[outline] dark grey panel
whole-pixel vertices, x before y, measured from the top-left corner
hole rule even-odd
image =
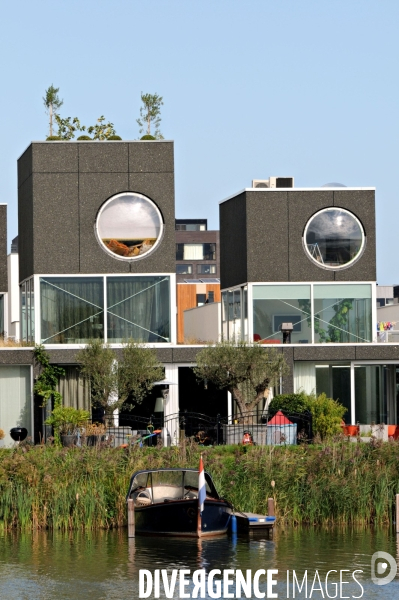
[[[141,193],[153,200],[160,210],[164,220],[164,233],[161,242],[153,252],[146,257],[140,260],[131,262],[131,266],[130,270],[132,273],[149,272],[175,272],[176,247],[175,236],[175,213],[174,190],[174,177],[173,173],[137,173],[129,175],[129,190]]]
[[[128,173],[128,144],[123,142],[116,142],[81,142],[74,145],[78,147],[79,157],[79,172],[84,173],[90,172],[93,173],[106,173],[119,172]]]
[[[247,192],[247,251],[248,281],[257,282],[288,281],[289,274],[288,269],[288,215],[287,192],[259,192]]]
[[[303,234],[305,226],[313,214],[324,208],[333,206],[333,191],[326,191],[313,190],[311,191],[296,191],[288,192],[288,215],[289,231],[287,236],[289,247],[289,270],[288,281],[334,281],[334,272],[319,267],[306,255],[303,243]]]
[[[355,347],[356,355],[356,360],[396,360],[399,362],[399,345],[390,345],[382,343],[377,344],[363,345]]]
[[[64,173],[52,174],[33,173],[32,177],[33,181],[34,205],[33,211],[34,273],[79,273],[79,251],[78,222],[79,218],[78,207],[78,173]],[[22,240],[24,235],[21,231],[20,237]]]
[[[118,193],[128,190],[128,173],[79,173],[79,206],[80,228],[79,235],[80,257],[80,273],[127,273],[130,269],[129,262],[122,261],[112,257],[101,248],[95,234],[95,223],[98,211],[104,202],[110,197]]]
[[[326,345],[317,345],[313,346],[309,345],[303,345],[303,347],[294,347],[294,361],[344,361],[355,360],[355,346],[333,346],[328,344]]]
[[[200,347],[181,346],[176,348],[176,347],[172,349],[173,355],[173,363],[195,363],[197,354],[199,352],[203,349]]]
[[[134,173],[146,172],[149,173],[174,172],[174,146],[173,142],[159,141],[138,141],[129,143],[129,172]]]
[[[32,172],[36,173],[55,173],[78,172],[78,160],[77,145],[71,142],[66,141],[64,142],[54,142],[32,143]]]
[[[19,264],[19,280],[20,282],[29,277],[34,273],[33,264],[33,258],[34,254],[33,249],[33,178],[31,175],[20,187],[18,191],[18,230],[19,234],[18,238]]]
[[[32,143],[28,147],[18,160],[18,187],[20,187],[25,180],[31,175],[32,171]]]
[[[0,351],[0,365],[33,365],[33,353],[32,349],[22,349],[16,348],[11,350],[11,349],[2,348]]]
[[[66,364],[73,365],[78,364],[76,357],[79,351],[75,349],[69,349],[66,348],[62,349],[51,349],[47,350],[50,358],[50,363],[53,364],[68,365]]]
[[[220,267],[221,289],[224,289],[248,282],[247,263],[247,231],[246,208],[246,195],[243,193],[220,204],[219,208],[220,222]]]
[[[334,205],[347,209],[356,215],[362,223],[366,233],[367,239],[367,246],[362,256],[353,266],[335,273],[335,281],[376,281],[376,244],[375,221],[375,192],[372,190],[344,190],[342,191],[334,191]]]
[[[157,348],[156,351],[157,356],[158,360],[164,364],[167,363],[172,363],[173,361],[173,352],[172,348],[168,347],[169,348]]]
[[[7,292],[8,288],[7,259],[7,205],[0,205],[0,292]]]
[[[282,350],[287,364],[289,368],[289,373],[282,378],[282,382],[283,394],[289,394],[294,393],[294,357],[293,348],[288,347],[284,347]]]

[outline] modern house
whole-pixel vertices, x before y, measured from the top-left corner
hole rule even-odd
[[[398,412],[397,382],[399,373],[399,347],[393,344],[377,344],[376,291],[375,195],[374,188],[346,188],[339,187],[272,189],[248,188],[220,203],[222,324],[224,338],[240,338],[278,346],[283,340],[281,329],[287,323],[292,325],[291,341],[283,350],[291,369],[291,375],[283,381],[284,392],[325,392],[347,406],[346,423],[396,423]]]

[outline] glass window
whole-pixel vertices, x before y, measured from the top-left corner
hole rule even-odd
[[[115,258],[123,260],[132,260],[137,259],[154,250],[161,238],[163,230],[163,222],[161,214],[158,208],[149,198],[137,193],[126,192],[113,197],[104,203],[98,214],[96,225],[97,236],[102,247]]]
[[[197,273],[200,274],[216,274],[216,265],[208,264],[198,264],[197,267]]]
[[[196,305],[199,306],[203,306],[206,302],[206,294],[204,293],[199,293],[201,294],[196,294]]]
[[[90,338],[103,338],[104,334],[103,285],[103,277],[86,278],[82,277],[52,277],[40,280],[41,324],[41,342],[50,344],[61,343],[65,344],[72,343],[87,343]]]
[[[216,260],[216,245],[213,243],[206,243],[190,244],[176,243],[176,260]]]
[[[363,228],[359,220],[350,212],[342,208],[332,207],[317,212],[308,222],[304,232],[304,247],[309,257],[321,267],[335,270],[349,266],[360,257],[365,245],[365,236]]]
[[[362,424],[381,423],[385,423],[386,419],[384,413],[383,415],[380,389],[381,385],[381,365],[364,365],[355,367],[355,401],[356,421]]]
[[[192,264],[177,264],[176,267],[176,273],[179,274],[192,274],[193,270],[192,268]]]
[[[291,337],[291,343],[311,343],[312,339],[311,326],[311,298],[309,285],[258,285],[254,285],[253,290],[253,298],[254,324],[253,329],[255,341],[266,343],[281,343],[283,338],[279,327],[283,323],[292,323],[294,327]]]
[[[314,326],[316,343],[329,343],[372,342],[372,329],[371,286],[367,284],[346,284],[342,285],[333,284],[329,285],[314,285]]]
[[[144,276],[118,277],[107,277],[107,324],[108,342],[113,343],[120,343],[130,338],[145,343],[161,343],[170,341],[170,278],[163,276]]]
[[[27,323],[26,318],[27,320],[26,313],[26,282],[24,282],[21,286],[21,339],[27,341]]]

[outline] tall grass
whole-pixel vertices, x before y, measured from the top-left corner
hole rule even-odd
[[[66,449],[44,446],[21,446],[15,449],[0,449],[0,528],[40,529],[47,528],[66,530],[112,528],[126,525],[125,497],[131,473],[139,469],[170,467],[197,467],[202,451],[206,470],[210,472],[221,495],[231,501],[237,510],[267,513],[267,498],[274,497],[279,522],[319,524],[351,524],[390,523],[393,514],[395,494],[399,492],[399,443],[356,444],[340,442],[316,446],[274,447],[253,447],[245,449],[235,446],[204,448],[189,444],[179,448],[142,448],[119,449],[92,447]]]

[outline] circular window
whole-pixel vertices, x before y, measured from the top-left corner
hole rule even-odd
[[[351,265],[361,256],[365,246],[365,236],[363,228],[359,220],[351,213],[343,208],[326,208],[313,215],[305,227],[303,239],[305,249],[309,257],[321,267],[335,270],[345,268]]]
[[[96,233],[102,247],[110,254],[116,258],[129,261],[140,258],[154,250],[161,238],[163,230],[163,220],[158,207],[148,198],[138,193],[126,192],[117,195],[106,201],[99,211],[96,222]]]

